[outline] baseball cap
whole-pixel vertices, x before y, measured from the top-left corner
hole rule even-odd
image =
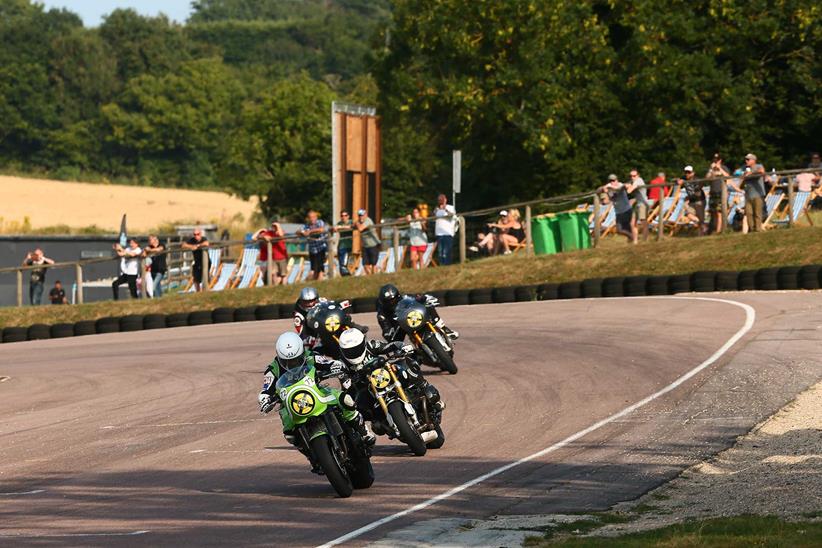
[[[359,209],[357,213],[358,213],[359,216],[366,215],[367,213],[368,212],[364,209]]]
[[[499,212],[499,216],[507,216],[508,214],[507,210],[502,210]]]
[[[693,172],[693,167],[691,165],[687,165],[684,167],[684,171],[687,172]]]
[[[610,181],[617,181],[618,179],[617,175],[615,174],[609,174],[608,179]]]
[[[747,155],[746,153],[745,159],[757,160],[757,156],[755,154],[749,153]]]

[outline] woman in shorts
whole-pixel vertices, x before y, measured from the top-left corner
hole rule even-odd
[[[419,270],[425,267],[422,260],[428,245],[428,239],[426,231],[426,222],[421,216],[419,208],[415,207],[407,218],[409,225],[408,233],[410,252],[410,268]]]

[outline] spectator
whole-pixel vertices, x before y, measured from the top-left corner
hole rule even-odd
[[[262,271],[264,283],[268,284],[268,242],[271,242],[272,258],[272,263],[275,270],[272,273],[272,285],[286,284],[288,256],[284,230],[275,216],[271,223],[270,228],[258,230],[252,237],[252,239],[259,242],[259,247],[258,264]]]
[[[53,288],[49,291],[49,298],[52,305],[59,305],[68,304],[65,292],[60,281],[61,280],[56,280]]]
[[[166,246],[160,242],[159,238],[155,235],[150,235],[148,244],[144,249],[144,256],[146,256],[152,282],[151,286],[152,290],[148,295],[154,298],[158,298],[162,297],[163,291],[162,283],[167,271],[167,265]]]
[[[813,184],[817,185],[816,194],[810,198],[812,198],[811,207],[814,209],[818,209],[822,208],[822,185],[820,185],[820,176],[822,173],[822,161],[818,152],[813,152],[811,155],[811,160],[807,167],[813,171]]]
[[[616,226],[617,232],[625,236],[632,244],[637,244],[638,240],[636,231],[636,227],[632,225],[632,208],[629,199],[626,185],[619,181],[617,175],[611,173],[608,177],[608,182],[597,190],[597,192],[606,192],[613,205],[616,216]]]
[[[478,232],[476,244],[469,246],[469,251],[485,254],[489,256],[498,254],[500,243],[499,235],[503,226],[508,223],[508,210],[503,210],[499,212],[498,221],[486,223],[486,232]]]
[[[426,221],[422,217],[419,207],[414,207],[411,215],[407,216],[409,223],[408,235],[410,252],[410,265],[412,269],[420,270],[426,266],[423,262],[423,257],[428,247],[427,225]]]
[[[211,245],[200,228],[196,228],[193,233],[192,237],[181,245],[182,249],[193,251],[193,265],[192,272],[195,291],[202,291],[202,286],[203,274],[204,270],[209,268],[208,254],[201,251]]]
[[[347,211],[341,211],[340,215],[341,219],[336,225],[334,229],[339,235],[339,240],[337,248],[338,261],[341,276],[349,276],[348,263],[353,246],[353,222]]]
[[[817,152],[813,152],[811,155],[811,160],[809,164],[808,163],[808,168],[817,172],[822,170],[822,158],[820,158],[820,154]]]
[[[763,165],[758,163],[756,155],[750,153],[745,156],[745,174],[740,185],[744,188],[745,196],[745,215],[748,230],[758,232],[763,230],[764,206],[765,191],[764,186],[764,181],[765,169]]]
[[[447,198],[443,193],[438,196],[438,205],[434,214],[437,218],[435,224],[435,234],[437,242],[437,248],[438,260],[440,265],[450,265],[452,262],[452,256],[453,240],[456,230],[457,221],[455,208],[447,203]]]
[[[688,207],[687,216],[691,221],[697,223],[698,233],[700,236],[705,234],[706,229],[705,222],[705,202],[706,198],[702,183],[695,179],[694,169],[689,165],[684,167],[684,179],[679,179],[678,183],[686,191],[686,202]]]
[[[118,242],[113,247],[118,256],[121,257],[120,266],[120,275],[112,282],[113,297],[115,301],[119,299],[118,289],[121,284],[127,283],[131,297],[136,299],[138,297],[137,290],[137,280],[139,273],[141,256],[143,252],[135,238],[129,238],[127,243],[128,247],[124,249]]]
[[[520,221],[520,214],[517,209],[513,209],[503,217],[504,221],[500,226],[500,232],[497,236],[504,255],[512,254],[511,248],[518,248],[525,240],[525,231],[523,226]]]
[[[311,279],[319,281],[323,279],[327,252],[327,243],[328,231],[324,221],[319,218],[319,213],[313,209],[308,212],[306,224],[299,234],[307,238],[311,273]]]
[[[706,179],[710,179],[710,192],[709,196],[710,210],[710,220],[709,233],[718,233],[722,231],[724,221],[722,217],[722,188],[727,185],[726,178],[730,176],[729,168],[725,165],[718,151],[714,155],[708,171],[705,176]]]
[[[649,206],[652,206],[660,201],[660,196],[663,198],[669,196],[671,191],[670,187],[653,187],[648,190],[648,198],[650,201]],[[666,184],[666,174],[663,172],[659,172],[656,178],[650,181],[650,185],[662,184]]]
[[[29,293],[31,305],[40,305],[42,301],[42,295],[44,291],[44,287],[47,268],[35,268],[30,271],[30,278]],[[21,266],[29,266],[52,265],[55,261],[44,256],[42,249],[37,248],[32,252],[28,252]]]
[[[643,239],[647,239],[648,235],[648,228],[647,221],[649,206],[644,179],[641,178],[637,169],[632,169],[629,174],[631,181],[628,186],[627,190],[630,198],[634,200],[634,217],[632,223],[637,233],[642,225],[643,235]]]
[[[797,190],[801,192],[813,192],[813,186],[818,182],[819,178],[817,174],[810,172],[804,172],[796,175],[795,177],[797,185]]]
[[[366,276],[373,274],[377,271],[377,265],[381,243],[374,227],[373,221],[369,218],[365,209],[360,209],[358,212],[358,220],[354,225],[361,235],[362,259]]]

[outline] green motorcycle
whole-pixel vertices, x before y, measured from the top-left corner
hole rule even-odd
[[[299,449],[318,465],[341,498],[350,497],[354,488],[361,489],[370,487],[375,479],[370,459],[370,451],[359,432],[349,423],[358,416],[353,399],[340,391],[324,385],[313,365],[307,364],[284,372],[277,381],[275,387],[279,397],[280,415],[285,432],[293,432]]]

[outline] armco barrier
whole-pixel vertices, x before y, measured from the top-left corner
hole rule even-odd
[[[541,300],[626,296],[660,295],[696,291],[710,291],[711,286],[718,291],[762,289],[819,289],[822,285],[822,264],[741,271],[700,271],[689,274],[595,278],[577,281],[491,288],[440,290],[431,293],[440,300],[440,306],[518,302]],[[187,313],[132,315],[120,317],[103,317],[95,321],[87,320],[72,323],[60,323],[52,325],[36,324],[26,327],[7,327],[0,331],[0,340],[5,343],[126,331],[241,321],[290,318],[295,305],[289,303],[252,306],[235,309],[224,307]],[[355,312],[373,312],[375,300],[371,298],[359,298],[352,301]]]

